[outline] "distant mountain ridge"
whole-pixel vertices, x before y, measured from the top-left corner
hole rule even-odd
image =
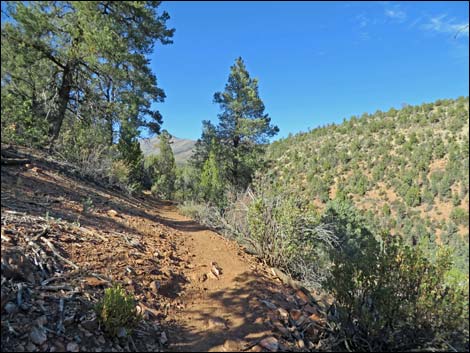
[[[175,160],[177,164],[183,164],[187,162],[193,154],[193,150],[196,143],[196,141],[188,139],[181,139],[176,137],[172,137],[171,142],[171,147],[175,156]],[[139,142],[144,156],[155,154],[159,154],[159,137],[157,136],[152,138],[142,139]]]

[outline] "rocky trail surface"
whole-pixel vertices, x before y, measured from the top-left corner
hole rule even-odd
[[[97,180],[82,175],[70,165],[56,162],[45,153],[28,149],[14,149],[9,155],[30,160],[28,164],[2,164],[1,173],[1,263],[1,337],[2,351],[274,351],[282,350],[303,351],[320,349],[326,305],[312,301],[303,291],[286,286],[271,270],[237,244],[179,214],[174,204],[157,200],[149,195],[130,196],[117,188],[110,188]],[[109,337],[102,331],[94,309],[96,302],[102,298],[104,289],[118,282],[137,299],[137,309],[144,317],[131,336]]]

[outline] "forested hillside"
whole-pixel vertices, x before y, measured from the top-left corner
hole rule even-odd
[[[274,142],[268,148],[267,155],[270,165],[268,172],[271,178],[283,188],[293,193],[299,198],[321,207],[329,200],[338,197],[350,197],[359,209],[363,210],[368,219],[375,222],[377,227],[391,230],[392,234],[399,233],[411,242],[428,241],[432,244],[452,244],[468,262],[469,200],[468,186],[469,170],[469,101],[467,96],[452,100],[439,100],[433,103],[405,107],[399,110],[354,116],[338,125],[332,124]]]

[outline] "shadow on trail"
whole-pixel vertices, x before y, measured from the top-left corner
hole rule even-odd
[[[280,288],[260,274],[246,272],[235,278],[233,288],[217,291],[207,295],[208,301],[216,304],[209,307],[202,306],[199,310],[191,309],[185,311],[185,315],[194,319],[197,327],[182,326],[176,322],[168,322],[167,327],[169,334],[170,345],[166,350],[176,352],[225,351],[241,351],[246,347],[256,344],[262,339],[272,335],[271,328],[268,323],[269,319],[268,308],[261,300],[267,301],[278,307],[289,308],[294,307],[285,300],[285,296],[280,292]],[[184,300],[191,300],[190,293]]]

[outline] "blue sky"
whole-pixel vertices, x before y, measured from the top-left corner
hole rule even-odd
[[[152,56],[152,68],[157,75],[159,86],[165,90],[167,97],[165,102],[157,106],[164,118],[163,127],[178,137],[196,139],[201,135],[201,120],[207,119],[216,122],[219,109],[212,101],[214,92],[223,90],[230,68],[237,56],[242,56],[252,77],[258,77],[260,84],[260,95],[272,120],[280,129],[279,138],[328,123],[339,122],[353,115],[401,107],[402,103],[419,104],[442,98],[454,98],[469,94],[469,40],[468,27],[455,37],[457,30],[468,24],[469,6],[467,2],[287,2],[164,2],[160,7],[171,15],[168,26],[176,28],[174,44],[165,46],[157,45]]]

